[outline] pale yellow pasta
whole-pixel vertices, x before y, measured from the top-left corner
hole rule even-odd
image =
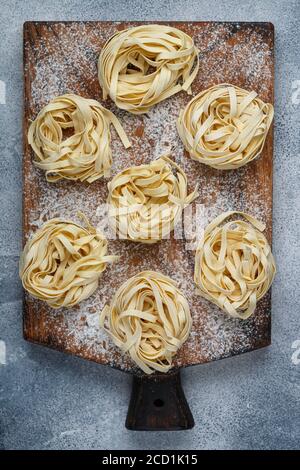
[[[181,111],[177,123],[177,128],[182,141],[191,158],[214,168],[226,170],[239,168],[258,157],[261,153],[274,115],[274,109],[272,104],[264,103],[257,95],[255,91],[249,92],[233,85],[227,84],[220,84],[203,91],[193,98],[188,104],[185,109]]]
[[[99,57],[98,68],[98,75],[100,84],[103,90],[104,100],[109,96],[115,102],[118,107],[135,114],[147,113],[154,105],[182,90],[190,92],[190,87],[197,74],[199,66],[198,53],[192,38],[179,29],[164,25],[148,24],[120,31],[113,35],[105,44]]]
[[[28,141],[36,156],[35,165],[46,172],[46,181],[53,182],[63,179],[86,181],[90,183],[104,176],[109,176],[112,162],[110,123],[114,126],[126,149],[130,143],[120,123],[114,114],[100,105],[97,101],[72,94],[67,94],[53,99],[41,110],[36,118],[30,125],[28,133]]]
[[[118,256],[107,255],[107,240],[101,233],[96,231],[90,224],[85,228],[75,223],[58,219],[51,219],[42,226],[27,242],[20,259],[20,275],[24,288],[34,297],[44,301],[53,308],[71,307],[92,295],[98,286],[99,279],[107,264],[116,260]]]
[[[104,327],[116,345],[120,348],[123,353],[129,353],[132,359],[147,375],[155,371],[166,372],[172,367],[172,358],[189,336],[192,322],[189,306],[186,299],[177,287],[174,281],[158,272],[150,271],[144,271],[130,278],[118,289],[109,305],[105,306],[100,316],[100,326]]]
[[[147,164],[128,168],[115,176],[108,184],[109,194],[108,198],[109,216],[110,223],[120,238],[145,243],[154,243],[168,236],[180,218],[185,207],[197,197],[197,187],[191,194],[187,194],[187,178],[182,169],[165,155]]]
[[[230,316],[245,319],[252,315],[255,310],[258,301],[266,294],[272,283],[276,271],[275,262],[268,242],[262,232],[266,228],[263,224],[251,216],[241,212],[231,211],[222,214],[215,219],[206,227],[203,237],[196,250],[194,280],[199,289],[199,294],[219,307]],[[248,222],[239,219],[222,223],[229,217],[238,213],[245,218]]]

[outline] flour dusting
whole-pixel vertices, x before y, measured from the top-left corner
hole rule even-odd
[[[112,128],[113,175],[129,166],[148,162],[166,152],[171,152],[171,157],[182,166],[188,177],[189,191],[199,184],[199,195],[182,224],[171,238],[151,246],[116,240],[109,240],[109,253],[120,255],[120,261],[108,266],[100,280],[98,289],[93,296],[72,309],[53,310],[26,295],[27,309],[36,320],[36,329],[40,323],[51,339],[47,342],[56,347],[102,363],[107,363],[128,371],[133,367],[129,357],[121,355],[104,331],[99,328],[99,315],[104,305],[110,301],[115,291],[127,278],[145,269],[157,270],[173,278],[188,299],[193,318],[193,328],[189,339],[175,358],[175,365],[202,363],[247,351],[268,343],[270,318],[270,294],[261,301],[254,316],[245,321],[229,318],[215,306],[197,295],[193,282],[194,256],[189,244],[193,237],[200,237],[204,227],[215,217],[226,210],[242,210],[267,223],[266,236],[271,239],[271,187],[272,175],[267,172],[267,151],[256,161],[235,171],[217,171],[191,160],[184,150],[176,129],[176,117],[192,97],[182,92],[159,104],[146,115],[134,116],[119,109],[109,100],[103,101],[97,75],[97,60],[103,43],[119,28],[123,28],[125,24],[107,23],[104,28],[98,23],[71,23],[35,23],[39,32],[32,42],[25,42],[25,77],[30,90],[27,103],[28,118],[33,119],[44,105],[54,97],[66,93],[76,93],[99,101],[114,112],[120,120],[132,143],[132,147],[126,151]],[[216,83],[229,82],[250,90],[255,89],[263,100],[272,101],[272,74],[273,62],[270,33],[259,26],[224,23],[183,23],[177,25],[193,36],[199,50],[200,70],[192,88],[193,95]],[[33,208],[25,216],[26,238],[47,220],[55,216],[83,223],[77,216],[78,210],[84,212],[93,224],[101,229],[109,239],[112,234],[107,223],[104,203],[107,197],[107,179],[102,179],[90,185],[65,181],[52,184],[47,183],[42,172],[32,165],[32,154],[29,149],[25,152],[26,174],[25,199]],[[185,239],[177,239],[181,231],[185,233]],[[272,145],[269,137],[266,145]]]

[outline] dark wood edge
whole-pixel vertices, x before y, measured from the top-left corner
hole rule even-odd
[[[75,354],[74,352],[66,350],[63,345],[53,345],[36,340],[27,334],[27,329],[24,325],[23,332],[23,338],[31,344],[40,346],[71,356],[76,357],[80,359],[89,361],[98,364],[101,366],[109,367],[127,374],[132,375],[139,377],[150,377],[145,375],[141,370],[133,366],[131,370],[123,368],[117,364],[113,364],[98,362],[93,358],[83,355],[79,352]],[[197,363],[185,364],[181,366],[174,366],[168,373],[163,375],[171,374],[176,370],[199,366],[205,364],[217,362],[232,358],[238,356],[246,354],[254,353],[271,345],[271,339],[267,338],[262,340],[260,345],[255,349],[253,349],[250,347],[241,352],[229,354],[220,358],[212,359],[206,361],[201,363]],[[23,325],[25,316],[23,314]]]
[[[50,25],[63,23],[64,24],[70,24],[74,23],[79,24],[94,24],[98,23],[115,24],[125,23],[126,24],[171,24],[181,24],[186,25],[187,23],[196,24],[209,24],[242,25],[251,25],[262,26],[266,27],[271,30],[275,31],[275,25],[271,22],[264,22],[242,21],[203,21],[166,20],[165,21],[159,20],[148,20],[144,21],[140,20],[126,20],[122,19],[116,20],[104,20],[98,19],[100,20],[79,21],[81,20],[53,20],[49,21],[37,20],[31,20],[23,22],[23,28],[27,28],[29,24],[30,25],[38,24],[39,25]]]

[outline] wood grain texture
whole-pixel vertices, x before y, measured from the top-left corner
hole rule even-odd
[[[100,180],[90,185],[61,181],[52,185],[46,182],[43,173],[34,167],[32,161],[33,155],[26,138],[29,122],[48,101],[55,96],[69,92],[96,99],[117,114],[134,145],[126,152],[112,130],[113,175],[127,166],[150,161],[164,151],[172,149],[172,156],[186,170],[191,190],[198,182],[200,195],[192,207],[195,212],[197,203],[202,205],[195,229],[200,230],[219,213],[230,209],[243,210],[265,221],[267,238],[271,242],[272,212],[272,176],[273,130],[269,132],[263,152],[259,159],[238,170],[221,172],[192,161],[185,152],[177,134],[175,124],[179,111],[192,98],[182,92],[156,106],[148,115],[134,116],[117,109],[110,100],[103,102],[97,75],[97,59],[104,42],[116,31],[139,23],[85,22],[26,22],[24,26],[24,104],[23,219],[24,241],[46,220],[55,216],[76,219],[77,209],[83,211],[96,226],[104,217],[98,206],[107,198],[107,181]],[[173,237],[151,246],[134,244],[124,241],[110,240],[110,252],[121,254],[121,263],[108,267],[94,296],[73,309],[53,311],[44,304],[25,295],[24,306],[24,336],[27,340],[128,371],[135,370],[129,358],[121,355],[104,333],[99,330],[97,320],[98,313],[124,280],[144,269],[158,270],[178,281],[179,286],[188,298],[193,318],[193,328],[190,338],[179,352],[174,362],[177,367],[212,361],[259,348],[270,344],[271,311],[270,291],[260,302],[254,316],[246,321],[230,319],[216,307],[195,294],[193,282],[194,252],[187,249],[187,240]],[[254,89],[264,101],[273,102],[273,26],[268,23],[197,23],[167,22],[191,35],[200,51],[200,70],[192,88],[193,95],[214,84],[225,82],[234,84],[249,90]]]

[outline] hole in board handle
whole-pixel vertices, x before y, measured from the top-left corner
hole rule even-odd
[[[164,406],[164,401],[160,399],[155,399],[153,402],[154,406],[158,408],[160,408]]]

